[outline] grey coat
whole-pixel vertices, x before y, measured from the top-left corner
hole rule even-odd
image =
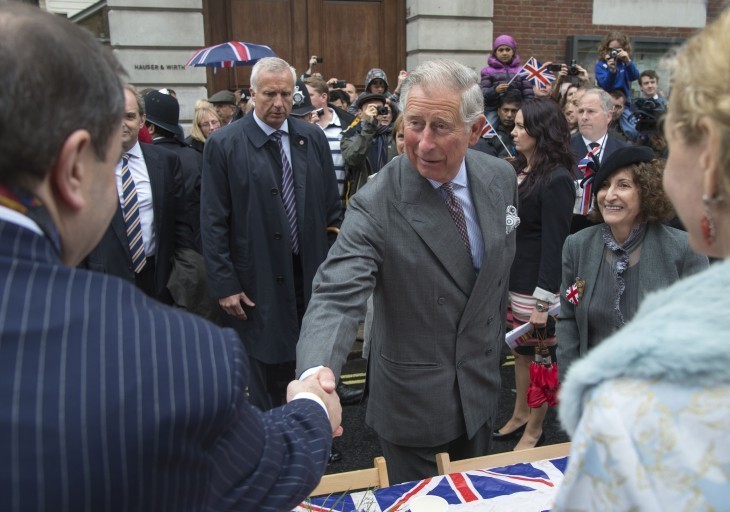
[[[515,251],[515,230],[508,234],[505,223],[507,207],[517,203],[516,176],[510,164],[469,149],[466,155],[466,167],[472,196],[486,248],[481,272],[477,276],[450,215],[437,190],[402,156],[393,160],[352,198],[338,239],[315,277],[312,298],[304,320],[297,350],[297,373],[321,364],[339,374],[365,310],[366,299],[373,292],[374,311],[368,374],[370,397],[365,421],[383,438],[399,445],[425,447],[449,442],[466,432],[470,437],[486,423],[493,424],[500,390],[499,355],[504,339],[508,275]]]
[[[237,330],[252,357],[267,364],[294,361],[299,330],[296,306],[289,225],[281,197],[281,161],[278,147],[256,123],[252,114],[213,133],[205,144],[201,194],[201,230],[205,262],[209,285],[214,298],[228,297],[243,291],[257,306],[245,309],[248,320],[242,321],[226,315],[226,323]],[[294,181],[305,304],[311,293],[311,283],[317,268],[327,255],[329,244],[326,230],[328,226],[340,227],[341,209],[331,154],[324,134],[319,127],[289,117],[289,134]]]
[[[605,247],[602,235],[602,224],[582,230],[568,237],[564,245],[562,259],[561,311],[556,329],[558,347],[557,356],[561,372],[564,376],[568,369],[575,360],[585,355],[588,351],[589,334],[588,329],[588,308],[593,296]],[[657,223],[647,225],[646,233],[641,249],[641,265],[639,271],[639,301],[650,292],[668,287],[677,280],[705,269],[708,265],[707,257],[693,252],[689,245],[685,232]],[[566,299],[566,289],[575,283],[578,278],[585,280],[585,289],[578,305],[574,305]]]

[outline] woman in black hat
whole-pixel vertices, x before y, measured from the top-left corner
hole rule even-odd
[[[656,159],[652,150],[642,146],[629,146],[616,151],[604,160],[597,173],[592,188],[596,200],[588,219],[601,223],[569,236],[563,248],[563,270],[561,292],[561,310],[557,327],[558,357],[563,376],[572,363],[632,319],[646,293],[668,286],[683,277],[706,268],[708,264],[707,258],[694,253],[689,246],[686,233],[662,224],[674,215],[674,210],[662,187],[663,161]]]

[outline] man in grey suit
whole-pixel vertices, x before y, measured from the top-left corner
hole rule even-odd
[[[321,364],[339,374],[371,292],[375,300],[368,373],[369,404],[365,421],[378,433],[392,483],[414,480],[436,474],[435,453],[448,450],[455,459],[487,454],[500,389],[499,356],[504,337],[508,275],[514,254],[517,192],[514,169],[506,162],[466,148],[478,138],[484,123],[483,100],[475,72],[454,61],[440,60],[425,63],[410,74],[403,84],[401,102],[404,109],[406,155],[394,159],[352,198],[337,241],[317,273],[297,349],[297,374],[304,375]]]
[[[201,194],[201,231],[204,256],[210,289],[225,313],[224,323],[238,332],[249,354],[252,371],[250,393],[252,402],[264,410],[283,404],[287,384],[294,376],[296,347],[301,319],[309,299],[314,273],[329,251],[328,227],[340,227],[341,209],[333,161],[325,135],[319,127],[289,116],[292,109],[296,73],[290,65],[277,57],[259,60],[252,70],[251,93],[256,104],[253,113],[213,133],[205,144]]]

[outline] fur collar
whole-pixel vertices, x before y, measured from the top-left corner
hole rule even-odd
[[[559,416],[564,429],[572,436],[581,417],[585,398],[590,391],[604,381],[619,378],[658,380],[710,387],[722,384],[730,384],[730,327],[727,314],[730,308],[730,260],[714,264],[704,271],[647,296],[636,313],[634,320],[596,347],[585,357],[572,365],[560,390]]]

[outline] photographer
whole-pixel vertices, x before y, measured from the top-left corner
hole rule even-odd
[[[547,64],[550,71],[558,77],[552,84],[552,89],[550,95],[551,99],[559,103],[563,108],[566,102],[565,95],[570,88],[575,88],[583,86],[589,83],[590,79],[587,71],[581,66],[577,64],[573,59],[570,64],[555,64],[549,61]]]
[[[365,93],[356,102],[357,118],[342,135],[341,149],[346,168],[353,170],[347,178],[347,198],[351,197],[359,187],[365,183],[369,175],[379,171],[387,162],[388,148],[390,144],[394,144],[390,136],[392,131],[392,111],[386,103],[386,98],[381,94]]]
[[[623,91],[627,99],[626,106],[620,120],[621,129],[630,140],[635,141],[638,134],[631,117],[631,83],[639,78],[639,71],[631,59],[632,46],[627,35],[619,31],[613,31],[608,34],[598,46],[599,58],[595,66],[595,75],[598,85],[607,92],[618,89]]]

